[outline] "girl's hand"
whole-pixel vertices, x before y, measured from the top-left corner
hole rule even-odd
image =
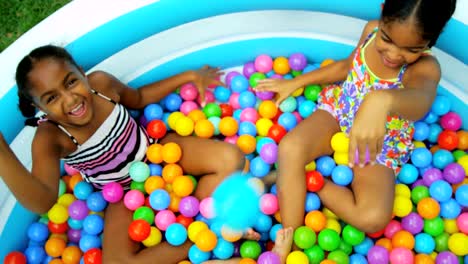
[[[277,94],[276,103],[277,106],[298,88],[296,84],[292,80],[276,79],[264,79],[259,81],[257,86],[253,89],[256,91],[268,91],[273,92]]]
[[[208,86],[212,85],[225,86],[225,84],[220,81],[219,82],[219,77],[222,73],[219,68],[214,68],[207,65],[206,65],[201,68],[200,69],[195,71],[195,77],[193,81],[194,85],[197,87],[199,94],[202,108],[204,105],[205,107],[205,91]]]
[[[349,137],[350,141],[349,150],[349,166],[353,167],[356,156],[358,154],[359,162],[359,166],[362,167],[365,165],[366,149],[367,148],[369,152],[369,160],[372,165],[375,164],[377,154],[381,152],[386,131],[386,125],[389,103],[385,92],[381,91],[375,91],[368,94],[363,101],[356,115]]]

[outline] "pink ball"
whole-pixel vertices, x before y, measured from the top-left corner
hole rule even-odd
[[[196,109],[198,109],[198,104],[193,101],[186,101],[181,104],[180,109],[181,112],[186,115],[192,111]]]
[[[255,68],[258,72],[265,73],[266,73],[272,70],[273,68],[273,62],[272,58],[268,55],[263,54],[258,56],[257,56],[254,62]]]
[[[132,211],[134,211],[145,204],[145,199],[144,195],[141,191],[137,190],[131,190],[127,192],[124,197],[124,203],[127,208]]]
[[[279,207],[278,200],[276,196],[276,195],[269,193],[265,193],[267,194],[263,194],[260,198],[260,209],[264,214],[268,215],[272,215],[276,213],[278,211]]]
[[[414,259],[413,252],[407,248],[397,247],[398,248],[393,248],[391,252],[390,253],[390,262],[393,264],[412,264],[414,263]]]
[[[237,143],[237,141],[239,137],[238,135],[235,135],[231,136],[225,137],[224,141],[231,144],[236,145]]]
[[[213,94],[210,90],[205,90],[205,103],[215,102],[215,98]],[[202,105],[202,102],[199,95],[197,98],[197,100],[198,104]]]
[[[268,78],[272,79],[284,79],[284,77],[282,75],[278,74],[274,73],[276,74],[274,74]]]
[[[229,103],[234,110],[239,109],[240,109],[240,106],[238,98],[239,98],[239,93],[235,93],[233,92],[230,97],[229,99]]]
[[[453,112],[450,112],[441,117],[440,122],[441,127],[447,130],[456,131],[460,129],[462,124],[462,122],[461,118],[457,113]]]
[[[104,186],[102,190],[102,194],[105,200],[110,203],[115,203],[119,202],[122,198],[124,193],[123,188],[119,183],[114,182],[110,182]]]
[[[259,117],[257,110],[253,108],[246,108],[244,109],[243,109],[240,116],[240,120],[241,122],[248,121],[255,124],[257,121]]]
[[[302,117],[300,116],[299,112],[295,111],[294,110],[293,114],[296,118],[298,124],[299,123],[302,121]]]
[[[467,234],[468,236],[468,212],[463,212],[465,213],[460,214],[457,219],[456,221],[458,229],[465,234]]]
[[[395,233],[401,230],[402,230],[402,226],[401,226],[400,222],[399,222],[395,220],[391,220],[387,226],[385,227],[384,232],[385,237],[391,239]]]
[[[172,211],[168,210],[162,210],[157,213],[155,217],[155,221],[156,227],[160,230],[165,231],[169,225],[170,225],[176,222],[176,217],[174,213]]]
[[[230,71],[225,77],[225,83],[227,87],[230,87],[231,82],[232,78],[238,75],[240,75],[240,73],[236,71]]]
[[[199,207],[201,215],[206,218],[209,219],[211,219],[215,217],[214,208],[214,201],[212,197],[208,197],[202,200],[201,201]]]
[[[182,98],[183,99],[187,101],[194,101],[198,96],[198,91],[194,84],[192,83],[183,84],[180,90],[180,95]]]
[[[74,175],[80,172],[71,166],[65,163],[64,165],[64,169],[67,174],[70,175]]]

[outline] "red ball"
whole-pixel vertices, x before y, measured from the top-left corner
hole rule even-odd
[[[25,264],[27,263],[27,259],[25,255],[22,253],[18,251],[15,251],[11,252],[7,255],[6,256],[3,263],[6,264]]]
[[[160,120],[153,120],[149,122],[147,126],[147,132],[150,137],[157,139],[164,137],[167,131],[167,130],[166,126],[164,122]]]
[[[306,182],[307,190],[310,192],[316,192],[322,189],[322,188],[324,184],[324,178],[319,171],[308,171],[306,174]]]
[[[233,107],[231,105],[227,104],[220,104],[221,112],[221,118],[228,116],[232,116],[233,114]]]
[[[149,223],[142,219],[138,219],[133,221],[130,225],[128,229],[128,233],[131,239],[135,241],[140,242],[144,240],[149,236],[151,228]]]
[[[273,124],[270,128],[267,134],[267,136],[271,138],[278,144],[285,135],[286,135],[287,131],[284,127],[278,124]]]
[[[458,136],[455,131],[445,130],[439,134],[437,142],[442,149],[445,149],[450,151],[456,149],[458,145],[459,141]]]
[[[178,215],[176,219],[176,222],[181,224],[186,228],[188,228],[190,224],[194,221],[193,218],[184,216],[185,215]]]
[[[379,238],[383,236],[385,229],[385,228],[381,230],[374,233],[367,233],[367,237],[368,236],[371,238]]]
[[[98,248],[93,248],[91,249],[90,249],[84,253],[83,258],[85,264],[101,264],[102,262],[102,251]]]
[[[273,118],[272,120],[274,124],[275,123],[276,124],[277,123],[279,118],[283,113],[278,107],[278,110],[276,114]]]
[[[68,224],[67,222],[61,223],[63,224],[58,224],[54,223],[51,221],[49,221],[48,224],[48,228],[51,233],[62,234],[68,231]]]

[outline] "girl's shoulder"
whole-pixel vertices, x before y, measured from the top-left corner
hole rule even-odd
[[[120,97],[118,93],[116,92],[115,87],[115,86],[118,81],[115,77],[108,73],[103,71],[96,71],[92,72],[87,75],[89,84],[91,88],[100,93],[112,99],[116,102],[120,102]]]
[[[38,126],[35,133],[33,140],[33,149],[38,149],[41,154],[46,155],[49,153],[56,153],[62,157],[63,157],[72,152],[73,152],[76,146],[65,133],[63,133],[57,125],[52,122],[46,121],[48,122],[41,122]]]
[[[441,75],[441,70],[440,65],[436,57],[430,55],[426,56],[423,56],[413,63],[408,65],[402,80],[404,84],[410,82],[416,79],[422,80],[420,79],[432,80],[436,82],[440,81]]]

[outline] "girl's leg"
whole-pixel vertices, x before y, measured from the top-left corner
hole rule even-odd
[[[395,176],[393,170],[379,164],[377,165],[368,165],[363,168],[355,167],[353,171],[354,173],[354,178],[350,188],[339,186],[329,181],[326,182],[321,190],[317,193],[321,199],[322,203],[340,218],[349,224],[365,232],[371,233],[376,232],[384,228],[391,219],[393,209]]]
[[[176,263],[187,258],[188,253],[191,243],[189,242],[177,247],[172,246],[165,241],[155,246],[144,249],[140,251],[140,247],[139,243],[135,242],[130,239],[127,231],[129,226],[132,221],[132,212],[125,207],[122,201],[116,204],[110,204],[106,210],[104,234],[102,249],[103,258],[101,263],[112,264],[139,264],[172,263]]]
[[[187,174],[195,176],[202,176],[199,181],[195,196],[200,199],[210,196],[214,190],[222,181],[226,177],[236,171],[243,170],[245,163],[245,156],[237,146],[221,141],[192,137],[184,137],[170,133],[162,140],[162,144],[169,142],[174,142],[180,145],[182,149],[182,157],[179,163]]]

